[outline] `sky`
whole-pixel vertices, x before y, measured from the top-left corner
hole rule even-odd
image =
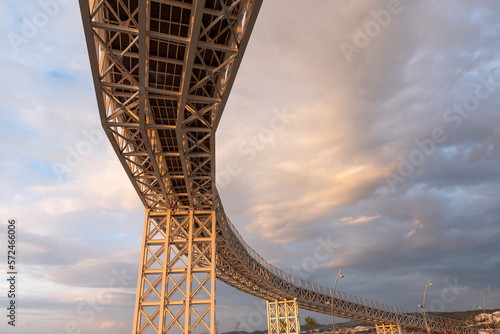
[[[485,290],[491,285],[486,307],[500,308],[500,89],[499,2],[382,0],[364,1],[328,1],[266,0],[262,7],[217,133],[217,184],[227,214],[249,245],[274,265],[310,281],[331,287],[340,267],[345,278],[339,279],[337,290],[413,310],[421,303],[425,286],[430,279],[426,305],[433,311],[470,310],[482,306]],[[6,254],[7,220],[16,217],[18,229],[18,328],[12,329],[2,319],[1,333],[118,333],[131,332],[144,214],[142,205],[101,128],[79,10],[76,1],[0,1],[1,136],[0,191],[1,247]],[[241,321],[244,330],[266,329],[264,302],[217,282],[217,315],[223,331],[232,330],[236,321]],[[301,311],[301,319],[312,314],[321,323],[330,323],[330,316]],[[6,280],[1,278],[0,304],[6,306]]]

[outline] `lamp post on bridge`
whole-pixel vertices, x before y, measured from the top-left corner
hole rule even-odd
[[[486,297],[488,293],[489,292],[494,290],[492,289],[490,289],[490,285],[488,285],[488,287],[485,293],[485,295],[483,301],[483,313],[485,313],[486,307],[485,305],[486,301]]]
[[[494,290],[492,289],[490,289],[490,285],[488,285],[488,287],[485,293],[485,295],[483,301],[483,312],[484,318],[488,326],[488,330],[490,328],[489,324],[489,320],[486,317],[486,305],[485,307],[486,301],[486,297],[488,293],[489,292]],[[481,308],[480,306],[479,308]]]
[[[430,282],[430,278],[426,286],[424,291],[423,304],[421,305],[419,304],[418,306],[423,309],[424,316],[424,320],[426,328],[427,334],[430,334],[430,328],[429,328],[426,316],[425,305],[426,295],[427,289],[428,287],[433,285],[434,284]]]
[[[341,268],[340,268],[337,276],[335,281],[333,290],[331,304],[332,322],[332,332],[334,332],[334,312],[333,308],[334,302],[334,298],[336,287],[336,286],[338,279],[343,277],[345,276],[340,274],[341,270]]]

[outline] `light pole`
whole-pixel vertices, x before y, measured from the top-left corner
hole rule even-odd
[[[488,290],[486,290],[483,302],[483,312],[485,313],[486,308],[485,304],[486,300],[486,297],[488,293],[489,292],[494,290],[489,288],[491,287],[489,285],[487,289]]]
[[[334,326],[334,313],[333,309],[334,301],[334,296],[336,288],[336,286],[338,279],[343,277],[345,276],[340,274],[341,270],[341,268],[340,268],[334,284],[334,289],[333,289],[331,305],[332,321],[332,331],[333,333],[335,331]]]
[[[490,328],[489,325],[489,321],[486,317],[486,307],[485,305],[486,301],[486,297],[489,291],[493,291],[493,289],[490,289],[490,285],[488,285],[488,289],[487,287],[483,301],[483,313],[485,321],[487,322],[488,328]]]
[[[424,316],[424,320],[426,328],[428,334],[430,334],[430,329],[427,322],[425,307],[426,294],[427,290],[428,287],[433,285],[434,284],[430,282],[430,278],[426,286],[424,291],[423,304],[421,305],[419,304],[418,306],[423,309]]]

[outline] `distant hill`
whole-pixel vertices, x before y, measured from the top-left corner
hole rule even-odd
[[[472,311],[450,312],[428,312],[428,314],[430,314],[434,315],[438,317],[442,317],[454,319],[467,322],[468,321],[474,321],[474,318],[478,315],[483,313],[483,310],[472,310]],[[498,311],[500,311],[500,309],[490,309],[485,311],[487,312],[485,313],[492,313]]]
[[[449,312],[427,312],[430,314],[440,317],[449,318],[458,320],[470,323],[475,323],[474,318],[484,312],[481,310],[475,310],[471,311]],[[335,323],[335,328],[351,328],[359,326],[374,326],[374,325],[356,320],[351,320],[351,321]],[[263,330],[257,330],[252,332],[242,331],[238,331],[238,334],[267,334],[267,329]],[[318,324],[317,327],[320,331],[330,328],[331,330],[331,324]],[[491,309],[486,311],[486,313],[492,313],[500,310],[500,309]],[[301,325],[301,331],[306,331],[308,330],[306,325]],[[221,333],[222,334],[234,334],[234,331],[229,331],[231,332]]]
[[[359,326],[372,326],[371,324],[362,322],[357,320],[352,320],[347,322],[337,323],[336,321],[335,326],[337,328],[351,328]],[[238,334],[267,334],[267,329],[265,330],[257,330],[252,332],[242,331],[238,331]],[[331,330],[331,324],[318,324],[316,328],[320,330],[320,331],[324,330],[328,328]],[[301,325],[301,331],[308,331],[308,329],[306,325]],[[221,333],[222,334],[234,334],[234,330],[229,332]]]
[[[343,322],[335,322],[335,327],[338,328],[353,328],[359,326],[373,326],[372,324],[364,322],[357,320],[349,320],[351,321]],[[328,325],[318,325],[323,327],[321,328],[330,328],[331,330],[331,324],[326,324]],[[303,331],[304,330],[307,330],[307,327],[305,326],[300,326],[302,331],[302,327],[304,327]]]

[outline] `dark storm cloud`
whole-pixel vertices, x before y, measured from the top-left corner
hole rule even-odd
[[[332,273],[340,266],[356,278],[342,284],[353,294],[366,293],[376,297],[393,295],[391,284],[397,281],[399,291],[405,291],[407,295],[388,299],[399,305],[414,305],[407,300],[421,294],[421,288],[430,276],[445,288],[444,280],[457,278],[466,288],[449,308],[471,307],[469,300],[495,278],[499,276],[499,196],[497,191],[500,179],[499,129],[500,115],[496,110],[500,100],[497,73],[500,63],[497,44],[499,4],[438,1],[415,2],[401,1],[402,10],[391,18],[391,22],[348,62],[338,45],[344,42],[354,45],[358,29],[366,29],[374,19],[373,11],[377,13],[388,8],[388,1],[338,3],[318,2],[313,16],[311,8],[304,9],[299,25],[286,24],[290,16],[282,18],[278,2],[265,4],[254,33],[245,61],[252,65],[253,78],[242,68],[221,126],[219,141],[223,151],[221,165],[233,158],[241,163],[242,169],[220,193],[236,206],[231,216],[247,234],[256,231],[268,241],[252,240],[265,258],[273,257],[263,252],[279,241],[288,254],[276,258],[276,264],[290,270],[313,255],[318,237],[331,235],[338,248],[333,256],[310,274],[309,278],[330,286]],[[236,147],[269,126],[273,108],[284,109],[293,116],[283,132],[276,131],[272,142],[257,148],[254,159],[246,159]],[[254,103],[267,102],[261,106],[242,105],[238,98],[257,93],[263,97]],[[398,175],[406,163],[413,170],[392,185],[387,176]],[[241,115],[240,109],[252,111],[250,124]],[[377,284],[361,288],[368,281],[364,275],[376,278]],[[269,47],[256,48],[259,42]]]

